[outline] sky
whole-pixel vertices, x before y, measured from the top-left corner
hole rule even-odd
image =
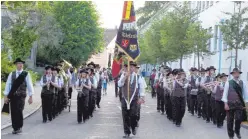
[[[122,0],[94,0],[93,3],[95,3],[98,11],[100,15],[100,19],[101,25],[103,28],[114,28],[120,24],[122,16],[124,1]],[[140,7],[143,7],[145,1],[141,0],[134,0],[134,8],[137,9]]]

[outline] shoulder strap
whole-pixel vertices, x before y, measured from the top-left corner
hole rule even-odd
[[[8,97],[8,98],[12,98],[14,94],[20,86],[25,80],[26,76],[27,76],[28,72],[24,71],[17,77],[19,78],[16,78],[16,79],[12,84]]]
[[[243,106],[244,107],[245,107],[245,103],[242,96],[242,89],[239,84],[237,84],[234,80],[230,80],[229,82],[230,86],[231,84],[235,90],[236,94],[237,93],[240,100]]]

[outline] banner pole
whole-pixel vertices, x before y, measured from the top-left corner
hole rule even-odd
[[[128,87],[127,89],[128,93],[127,91],[128,95],[128,103],[130,103],[130,98],[129,100],[130,96],[130,82],[129,84],[130,80],[130,58],[128,56],[128,65],[127,63],[128,69],[128,75],[129,73],[128,80],[127,88]]]

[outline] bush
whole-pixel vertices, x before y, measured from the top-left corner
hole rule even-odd
[[[6,82],[8,77],[9,73],[15,70],[15,66],[13,65],[12,60],[11,62],[8,58],[8,54],[4,51],[2,51],[1,56],[1,81],[4,82],[2,81]]]
[[[39,74],[36,72],[29,70],[27,70],[29,73],[31,77],[33,85],[35,86],[35,84],[37,81],[38,79],[39,81]]]
[[[5,97],[4,96],[3,91],[4,93],[6,83],[5,82],[1,82],[1,98]]]

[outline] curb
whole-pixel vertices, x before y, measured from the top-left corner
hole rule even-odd
[[[248,124],[243,124],[245,123],[241,124],[241,128],[242,127],[248,130]]]
[[[27,118],[36,112],[41,108],[41,104],[37,107],[35,107],[37,108],[25,115],[24,114],[24,118],[22,119],[26,119]],[[6,124],[1,127],[1,130],[3,130],[11,126],[12,125],[11,121],[10,123]]]

